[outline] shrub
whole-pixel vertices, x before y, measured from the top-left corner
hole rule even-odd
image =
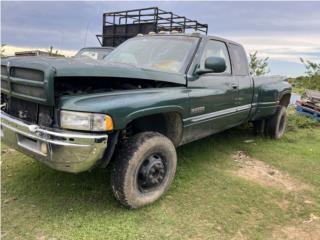
[[[319,90],[320,92],[320,75],[314,75],[312,76],[302,76],[298,77],[295,79],[290,79],[294,87],[300,89],[304,89]]]
[[[301,62],[305,65],[306,69],[306,72],[307,76],[301,76],[294,79],[290,78],[289,81],[294,87],[299,88],[315,90],[319,90],[320,92],[320,63],[310,62],[312,61],[305,60],[301,58]]]

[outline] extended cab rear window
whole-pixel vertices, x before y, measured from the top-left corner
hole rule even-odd
[[[234,44],[231,43],[229,46],[230,46],[231,61],[232,61],[233,73],[234,75],[245,76],[249,74],[248,70],[249,70],[248,66],[248,62],[246,54],[244,50],[241,46]]]

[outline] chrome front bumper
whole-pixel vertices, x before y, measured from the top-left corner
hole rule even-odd
[[[51,167],[57,170],[76,173],[89,170],[94,166],[96,162],[102,158],[107,147],[108,135],[106,134],[96,134],[67,131],[63,131],[59,129],[44,129],[37,125],[28,124],[1,111],[1,138],[4,143],[13,148],[28,155],[33,157]]]

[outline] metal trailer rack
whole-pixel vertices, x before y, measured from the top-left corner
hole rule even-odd
[[[161,31],[175,31],[184,33],[190,30],[200,32],[207,34],[209,25],[200,23],[198,21],[189,19],[184,16],[180,16],[170,12],[162,10],[157,7],[149,7],[151,8],[146,8],[122,11],[114,12],[108,12],[103,14],[103,18],[102,25],[103,23],[102,34],[95,35],[102,47],[109,46],[115,47],[128,39],[137,35],[138,34],[146,34],[150,32],[154,32],[157,33]]]

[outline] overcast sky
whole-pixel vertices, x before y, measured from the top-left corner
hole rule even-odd
[[[1,2],[1,37],[2,43],[18,46],[28,47],[47,48],[51,45],[58,49],[77,50],[84,46],[99,46],[95,36],[101,33],[102,25],[102,13],[110,11],[132,9],[145,7],[156,6],[164,10],[172,11],[177,14],[209,24],[209,34],[227,38],[242,43],[248,52],[258,51],[261,56],[270,56],[270,66],[271,74],[278,74],[295,76],[304,74],[304,66],[298,62],[300,57],[320,62],[320,2],[152,2],[148,2]]]

